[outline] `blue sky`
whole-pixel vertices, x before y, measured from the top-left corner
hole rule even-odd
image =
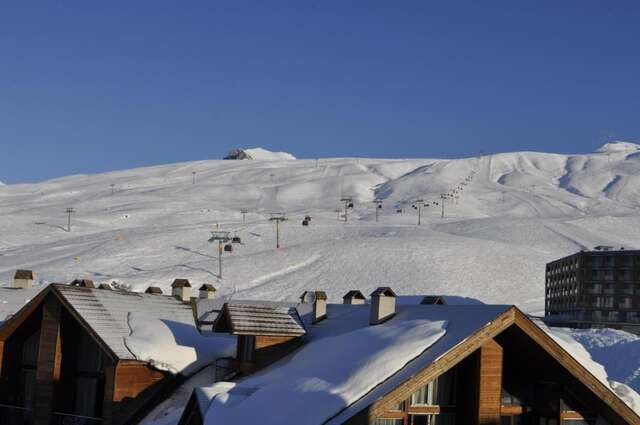
[[[0,4],[0,180],[11,183],[34,181],[75,173],[87,173],[188,160],[218,158],[233,147],[259,147],[288,151],[299,157],[356,156],[387,157],[452,157],[513,150],[589,152],[609,139],[640,140],[640,54],[640,2],[634,1],[374,1],[152,1],[62,2],[18,0]]]

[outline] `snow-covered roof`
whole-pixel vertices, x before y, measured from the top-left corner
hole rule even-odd
[[[39,293],[46,286],[42,285],[34,285],[33,287],[28,289],[8,287],[0,287],[0,324],[12,316]]]
[[[414,375],[510,308],[502,305],[433,306],[425,305],[400,305],[395,316],[384,324],[369,326],[369,306],[329,304],[326,319],[315,324],[307,323],[307,343],[291,355],[258,373],[239,382],[228,385],[217,384],[210,388],[198,391],[199,403],[203,405],[203,397],[211,400],[204,416],[206,425],[221,423],[246,423],[259,416],[262,424],[302,423],[341,423]]]
[[[88,288],[65,285],[54,285],[57,292],[87,324],[119,359],[136,359],[135,355],[128,349],[125,343],[125,338],[129,336],[131,331],[128,321],[130,312],[138,312],[157,319],[165,319],[194,326],[194,320],[191,307],[171,296],[155,295],[141,293]]]

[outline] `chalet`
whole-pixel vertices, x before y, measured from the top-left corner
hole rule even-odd
[[[156,369],[146,362],[137,360],[124,341],[129,335],[128,312],[143,312],[151,317],[189,323],[194,323],[190,306],[173,297],[94,288],[86,284],[74,285],[50,284],[0,325],[0,425],[57,425],[61,424],[106,425],[135,424],[147,409],[173,385],[176,376]],[[3,289],[16,297],[19,293],[17,289]]]
[[[557,341],[542,323],[533,321],[512,305],[395,304],[395,295],[389,287],[374,291],[371,304],[327,304],[325,320],[314,321],[313,309],[306,308],[300,324],[291,312],[260,310],[225,304],[213,330],[246,335],[256,341],[265,332],[295,331],[300,344],[287,353],[285,359],[264,365],[258,374],[246,373],[194,390],[179,425],[247,424],[256,422],[265,425],[290,424],[413,425],[485,424],[498,425],[532,424],[549,425],[605,425],[640,424],[640,418],[612,389],[606,380],[591,372],[590,364],[581,363],[570,354],[571,349]],[[238,340],[238,359],[243,354]]]

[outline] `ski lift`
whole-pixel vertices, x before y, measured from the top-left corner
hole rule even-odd
[[[378,204],[377,207],[378,209],[382,209],[382,204]]]
[[[309,225],[309,221],[306,219],[305,218],[302,222],[302,226],[307,226]]]
[[[311,221],[311,217],[308,215],[306,215],[304,219],[304,220],[308,222],[309,221]]]
[[[240,244],[241,242],[241,238],[237,236],[234,236],[232,239],[232,243],[235,243]]]
[[[401,209],[397,209],[396,212],[398,214],[402,214],[403,212],[403,210]]]
[[[354,206],[353,202],[352,202],[348,204],[348,208],[354,208]]]
[[[224,246],[224,251],[227,252],[233,252],[233,246],[231,244],[227,244],[225,245]]]

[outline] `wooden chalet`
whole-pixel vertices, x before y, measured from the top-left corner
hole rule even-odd
[[[130,333],[128,322],[128,312],[145,312],[151,317],[194,322],[191,307],[173,297],[93,288],[88,285],[80,286],[53,284],[45,288],[0,326],[0,425],[64,425],[69,424],[92,425],[120,425],[137,423],[148,407],[175,383],[175,376],[155,369],[147,363],[137,360],[125,344],[125,339]]]
[[[307,327],[305,338],[310,343],[301,346],[285,361],[265,366],[256,377],[246,376],[232,384],[216,383],[211,387],[195,390],[183,414],[180,425],[202,425],[205,416],[208,423],[247,423],[255,421],[262,424],[297,423],[368,425],[586,425],[640,425],[640,417],[612,391],[607,382],[601,381],[567,351],[543,328],[513,306],[469,305],[400,305],[394,315],[383,323],[369,324],[369,305],[328,304],[327,319]],[[341,399],[336,403],[340,388],[331,388],[331,374],[322,374],[333,367],[321,357],[313,357],[319,364],[311,364],[303,352],[310,345],[326,344],[327,353],[337,349],[333,336],[362,330],[366,333],[397,328],[398,323],[411,320],[446,321],[446,333],[389,376],[383,377],[353,399]],[[214,329],[256,337],[265,329],[259,322],[273,313],[226,305]],[[284,371],[304,370],[303,377],[315,378],[324,385],[310,390],[317,396],[304,392],[300,396],[292,387],[297,376],[287,376],[292,385],[281,385]],[[376,375],[373,358],[348,359],[365,376]],[[220,422],[216,422],[216,409],[221,409],[228,398],[235,401],[223,410]],[[298,416],[286,416],[288,403],[294,403]],[[281,315],[285,328],[296,327],[295,322]],[[299,357],[306,360],[299,367],[291,366]],[[313,413],[318,420],[308,419],[306,412]],[[349,354],[349,347],[342,347]]]

